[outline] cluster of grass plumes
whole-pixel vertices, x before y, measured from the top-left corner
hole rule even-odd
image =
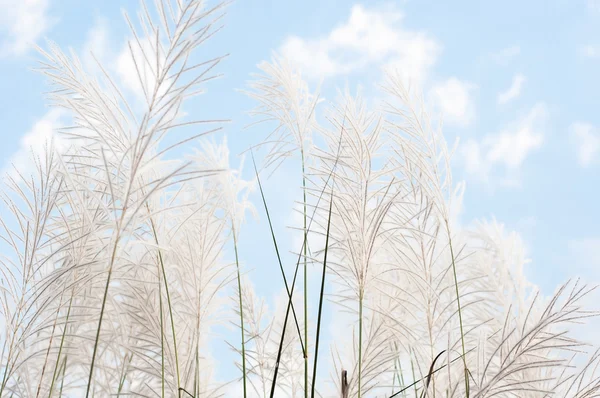
[[[461,227],[456,220],[464,186],[452,184],[449,151],[439,128],[433,124],[421,100],[392,72],[382,84],[382,103],[370,111],[359,95],[341,94],[339,101],[321,110],[322,102],[293,67],[278,57],[261,65],[262,75],[251,84],[248,94],[259,102],[252,114],[273,131],[259,146],[269,149],[259,169],[253,156],[255,180],[242,180],[242,171],[230,168],[227,141],[217,144],[205,135],[219,131],[218,120],[188,120],[180,109],[188,98],[200,92],[223,57],[193,63],[197,48],[218,30],[224,4],[207,5],[201,0],[157,0],[153,9],[142,3],[137,30],[127,17],[133,36],[128,48],[137,74],[141,104],[130,105],[120,86],[100,64],[98,77],[85,70],[76,56],[69,57],[51,44],[40,69],[51,82],[50,101],[72,115],[72,125],[57,132],[65,138],[59,152],[51,143],[34,158],[35,171],[7,173],[3,193],[2,240],[5,249],[0,270],[0,397],[122,396],[195,397],[339,396],[356,397],[599,397],[600,379],[595,372],[600,357],[571,336],[569,326],[596,313],[584,311],[579,302],[591,290],[578,283],[568,283],[546,299],[523,277],[524,255],[518,236],[506,234],[497,222],[482,222],[472,231]],[[270,216],[266,174],[286,159],[299,158],[302,225],[302,247],[280,248]],[[263,211],[272,233],[264,238],[265,249],[275,248],[271,269],[281,275],[282,297],[272,313],[252,287],[252,275],[243,271],[239,242],[245,214],[256,207]],[[213,326],[233,322],[240,337],[228,342],[238,357],[239,373],[224,381],[215,378],[209,343]],[[339,334],[331,343],[325,336],[324,307],[339,311]],[[287,265],[280,254],[289,248],[297,261]],[[249,196],[257,186],[259,192],[253,207]],[[174,150],[186,152],[187,156],[171,156]],[[322,376],[329,368],[332,381]]]

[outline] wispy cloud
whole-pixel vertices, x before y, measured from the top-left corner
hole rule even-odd
[[[503,66],[508,64],[521,53],[521,48],[517,45],[505,48],[493,53],[489,54],[489,58],[494,62],[498,64]]]
[[[576,148],[578,160],[579,164],[583,167],[588,167],[598,160],[600,153],[600,132],[589,123],[576,122],[571,125],[569,129],[569,133]]]
[[[587,5],[589,10],[593,12],[600,12],[600,0],[587,0]]]
[[[472,91],[477,88],[474,84],[462,81],[454,77],[452,77],[441,83],[435,85],[431,90],[430,94],[433,100],[435,106],[439,107],[443,115],[444,121],[464,126],[470,124],[474,118],[475,114],[475,108],[472,99]]]
[[[97,65],[95,60],[97,60],[103,64],[107,64],[107,58],[112,55],[110,52],[110,47],[108,26],[108,22],[102,18],[97,18],[94,24],[87,33],[85,42],[84,43],[82,51],[82,60],[87,69],[95,69]]]
[[[568,246],[571,255],[574,260],[574,264],[579,272],[583,272],[589,276],[593,276],[593,279],[597,280],[600,276],[598,272],[600,268],[600,237],[588,237],[586,238],[576,239],[569,241]]]
[[[120,53],[112,52],[107,21],[99,17],[86,35],[86,40],[82,46],[81,59],[85,69],[92,74],[100,72],[94,58],[100,62],[107,70],[120,79],[124,86],[131,90],[138,100],[143,101],[143,93],[138,92],[137,79],[132,77],[131,72],[134,66],[127,62],[129,53],[124,50]],[[55,108],[50,110],[37,121],[28,132],[23,135],[19,147],[1,167],[0,174],[13,173],[15,169],[27,172],[33,171],[32,167],[31,156],[37,156],[43,152],[44,148],[52,142],[56,149],[64,149],[64,142],[56,131],[64,125],[65,111]],[[0,0],[1,7],[3,0]]]
[[[61,119],[64,115],[64,111],[58,108],[50,110],[40,119],[34,124],[30,130],[22,136],[18,150],[2,165],[1,175],[14,173],[16,169],[23,174],[33,172],[34,165],[31,160],[31,156],[41,156],[47,146],[53,144],[56,149],[61,149],[63,145],[60,139],[55,133],[60,126],[64,125]]]
[[[125,89],[124,95],[132,95],[137,104],[145,104],[145,95],[138,76],[137,68],[140,68],[146,88],[152,88],[155,83],[155,76],[146,63],[141,61],[145,56],[137,45],[129,46],[126,40],[115,43],[110,34],[108,22],[103,18],[98,18],[88,32],[82,51],[82,59],[87,71],[93,73],[100,73],[96,60],[110,73],[112,77],[118,80]],[[148,38],[142,37],[139,40],[146,54],[152,53],[152,46]],[[133,58],[130,50],[133,49]]]
[[[396,69],[403,75],[417,85],[424,81],[431,66],[435,63],[440,50],[438,42],[425,33],[406,29],[402,25],[403,13],[392,9],[368,9],[360,5],[354,5],[348,20],[335,28],[328,34],[322,37],[310,38],[303,38],[296,36],[288,37],[280,48],[282,55],[298,65],[308,77],[328,77],[347,74],[361,70],[368,66],[378,65]]]
[[[521,93],[523,85],[527,79],[521,74],[516,74],[513,79],[510,87],[505,91],[500,93],[497,100],[499,105],[505,104],[514,99],[518,98]]]
[[[463,144],[461,151],[465,168],[468,173],[485,182],[490,183],[498,181],[491,181],[492,178],[499,178],[500,185],[518,185],[520,169],[528,156],[533,152],[541,147],[544,141],[543,126],[547,117],[547,111],[545,103],[538,103],[521,119],[509,125],[497,133],[487,135],[480,142],[472,139]]]
[[[54,22],[52,18],[48,15],[48,10],[49,0],[0,0],[0,33],[7,37],[0,44],[0,55],[4,56],[15,55],[21,55],[27,52],[50,27]]]
[[[588,44],[588,45],[581,46],[579,51],[582,56],[586,58],[599,58],[600,56],[600,49],[599,47]]]

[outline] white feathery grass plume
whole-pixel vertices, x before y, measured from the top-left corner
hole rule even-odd
[[[448,149],[441,133],[441,127],[433,128],[423,102],[407,89],[397,73],[388,73],[383,89],[394,100],[386,103],[385,111],[388,117],[387,130],[392,141],[392,151],[397,155],[391,158],[399,170],[401,180],[405,178],[419,197],[416,203],[428,203],[423,209],[433,217],[432,227],[436,230],[440,228],[446,235],[442,246],[447,247],[450,266],[448,271],[453,276],[455,305],[457,309],[461,354],[463,363],[464,393],[469,398],[469,372],[467,364],[467,348],[465,342],[466,333],[463,316],[461,300],[467,294],[458,287],[463,284],[459,270],[460,251],[453,231],[451,210],[453,206],[452,199],[457,196],[453,190],[450,162],[451,153]],[[428,247],[427,255],[433,255],[435,244]],[[429,285],[427,289],[439,287],[441,292],[448,292],[444,287]],[[437,353],[430,352],[431,359],[426,366],[427,368]],[[428,294],[435,296],[437,292],[433,290]],[[432,328],[430,320],[430,332]]]
[[[288,296],[284,290],[280,295],[274,310],[269,309],[264,300],[257,296],[252,285],[245,279],[242,284],[244,311],[246,322],[246,339],[248,367],[248,381],[252,389],[248,396],[266,398],[270,396],[274,368],[276,362],[283,325],[282,319],[286,309]],[[283,396],[294,398],[304,396],[303,357],[295,324],[289,321],[286,327],[281,366],[279,372],[278,382],[275,391],[275,396]],[[296,308],[301,308],[299,299]]]
[[[247,397],[247,376],[244,319],[244,308],[242,290],[242,274],[239,257],[238,246],[240,228],[247,209],[255,213],[254,207],[248,200],[248,196],[254,186],[252,181],[246,181],[241,178],[243,163],[243,157],[238,171],[229,168],[229,151],[226,138],[221,144],[211,143],[204,143],[201,151],[197,151],[192,159],[197,164],[221,171],[206,182],[210,190],[216,193],[216,201],[219,209],[225,213],[225,222],[230,228],[235,258],[237,282],[238,309],[240,320],[242,368],[243,397]]]
[[[41,334],[41,342],[49,337],[45,325],[56,323],[54,292],[47,292],[42,284],[45,271],[47,273],[51,263],[60,259],[58,254],[52,250],[53,243],[48,234],[47,229],[51,229],[52,215],[56,210],[59,193],[63,187],[62,180],[53,173],[56,166],[53,149],[50,145],[42,156],[32,160],[36,166],[33,175],[21,175],[18,170],[6,175],[1,199],[11,216],[4,214],[0,220],[2,244],[6,246],[4,254],[0,260],[0,323],[2,327],[1,336],[0,367],[2,373],[0,381],[0,395],[14,394],[26,387],[28,395],[34,395],[42,370],[29,365],[29,359],[33,356],[33,361],[41,361],[46,353],[43,349],[43,344],[36,345],[37,351],[29,351],[33,341],[32,336]]]
[[[252,111],[250,115],[262,118],[256,123],[269,122],[274,122],[275,127],[265,140],[259,146],[266,145],[270,147],[265,159],[265,167],[272,167],[276,169],[286,158],[290,157],[296,152],[300,152],[302,179],[303,201],[303,252],[304,266],[303,273],[304,317],[303,322],[305,326],[303,340],[303,344],[306,348],[304,358],[304,398],[308,397],[309,374],[308,303],[308,254],[310,250],[308,243],[308,231],[307,170],[312,161],[312,134],[317,126],[315,114],[315,109],[319,99],[318,93],[311,93],[307,83],[302,79],[300,71],[295,68],[284,58],[274,55],[271,62],[263,62],[258,66],[265,74],[256,76],[256,80],[250,84],[251,90],[247,94],[258,102],[259,106]]]
[[[243,310],[246,317],[244,327],[247,347],[246,352],[248,364],[248,381],[254,396],[262,398],[268,397],[271,385],[272,373],[276,358],[277,350],[277,346],[273,344],[273,319],[266,305],[265,301],[257,297],[253,287],[247,280],[242,283]]]
[[[333,282],[341,286],[335,296],[335,301],[341,308],[354,314],[357,326],[357,335],[353,335],[351,347],[354,354],[351,358],[343,358],[338,354],[334,355],[336,371],[334,381],[338,381],[341,369],[345,367],[349,372],[350,393],[360,397],[374,389],[379,377],[391,364],[391,352],[381,349],[381,343],[387,339],[387,330],[379,313],[382,309],[378,284],[385,271],[381,257],[383,245],[389,233],[388,212],[398,198],[398,192],[387,161],[381,155],[383,118],[378,114],[367,111],[360,96],[352,97],[346,92],[330,118],[332,125],[331,131],[322,132],[327,146],[318,156],[322,163],[316,171],[319,180],[324,182],[333,171],[331,197],[320,211],[321,218],[327,223],[329,215],[328,202],[332,200],[332,208],[328,267],[334,276]],[[339,364],[344,359],[351,363]]]
[[[304,345],[309,349],[306,270],[310,249],[304,244],[304,307],[303,322],[280,324],[289,299],[285,289],[270,312],[241,271],[237,248],[246,211],[254,212],[249,197],[254,182],[242,180],[242,170],[230,170],[227,143],[205,143],[189,157],[168,154],[219,128],[193,129],[216,120],[186,120],[181,110],[186,99],[199,93],[222,57],[192,64],[195,49],[219,29],[221,2],[210,8],[203,0],[156,0],[152,11],[143,0],[137,25],[126,16],[133,36],[122,62],[129,62],[134,80],[120,85],[98,64],[99,78],[92,77],[75,55],[67,56],[51,43],[40,69],[51,81],[50,102],[72,117],[72,126],[59,130],[70,145],[57,150],[50,145],[33,156],[34,173],[17,171],[6,174],[2,194],[0,281],[0,396],[21,397],[100,396],[218,397],[230,384],[238,396],[241,387],[236,379],[224,385],[214,381],[211,345],[214,327],[238,315],[242,346],[230,344],[240,357],[248,397],[286,396],[293,398],[308,394],[308,355],[303,355],[298,329],[304,329]],[[333,304],[353,318],[345,339],[338,339],[331,347],[334,385],[338,386],[341,369],[349,370],[350,396],[373,396],[392,391],[391,397],[586,398],[600,396],[600,351],[591,351],[570,333],[570,326],[598,313],[583,310],[582,299],[592,290],[578,282],[562,285],[552,297],[544,298],[525,276],[526,254],[520,239],[495,221],[478,223],[474,229],[459,229],[455,213],[462,195],[462,185],[452,186],[450,154],[440,129],[434,128],[425,108],[396,75],[390,75],[383,88],[392,98],[383,113],[369,112],[359,96],[344,95],[329,117],[332,129],[318,128],[315,115],[318,98],[285,59],[276,58],[259,66],[265,74],[252,84],[250,95],[260,103],[253,114],[277,125],[264,144],[270,147],[264,167],[275,167],[298,150],[302,158],[304,237],[307,242],[308,192],[315,198],[315,226],[310,233],[318,237],[328,232],[326,281],[334,281]],[[237,257],[234,265],[225,262],[230,239]],[[125,87],[138,94],[138,103],[128,104]],[[320,246],[309,260],[325,265]],[[280,368],[279,384],[272,390],[274,368]],[[317,397],[327,394],[319,379]],[[227,288],[237,280],[237,295]],[[237,301],[233,312],[226,299]]]
[[[315,109],[319,99],[318,93],[311,93],[307,83],[303,80],[300,71],[296,69],[284,58],[274,55],[270,63],[265,61],[258,65],[264,74],[255,76],[256,80],[250,83],[251,90],[246,93],[260,104],[249,114],[260,119],[255,123],[275,122],[275,127],[260,145],[269,145],[269,151],[265,158],[265,167],[277,167],[287,158],[299,151],[305,161],[311,151],[312,135],[316,127]]]
[[[235,233],[235,239],[239,239],[239,232],[247,211],[256,217],[256,210],[248,198],[255,188],[255,181],[251,180],[247,181],[242,178],[242,174],[244,163],[244,157],[241,158],[238,170],[230,168],[230,154],[226,138],[219,144],[213,141],[205,141],[201,143],[201,149],[195,151],[195,154],[189,157],[193,164],[200,166],[200,169],[205,169],[214,170],[217,174],[206,180],[205,184],[218,196],[217,200],[220,208],[224,211],[232,232]]]
[[[479,377],[473,384],[473,397],[512,396],[517,392],[524,397],[544,397],[560,391],[569,392],[575,396],[587,388],[583,384],[570,390],[562,385],[569,384],[571,380],[580,378],[585,375],[586,367],[582,371],[570,369],[569,362],[561,353],[576,352],[583,345],[569,336],[567,326],[595,314],[582,310],[579,301],[590,292],[589,288],[577,282],[561,286],[554,295],[545,304],[540,302],[539,295],[533,298],[525,319],[520,322],[510,315],[506,317],[504,327],[498,331],[500,335],[490,355],[486,355],[479,371]]]
[[[73,126],[63,129],[63,133],[72,139],[73,146],[59,158],[60,166],[59,176],[63,178],[61,216],[65,219],[80,219],[78,211],[90,226],[90,250],[95,250],[93,263],[65,263],[61,273],[74,273],[89,267],[91,273],[81,272],[87,279],[76,281],[86,285],[77,299],[79,308],[87,307],[87,313],[77,318],[79,348],[62,371],[67,389],[85,388],[87,397],[92,393],[120,393],[125,383],[120,376],[131,353],[127,331],[133,327],[122,309],[128,293],[122,289],[127,283],[126,277],[141,259],[129,256],[139,251],[137,234],[152,222],[152,213],[147,210],[148,202],[161,191],[182,186],[187,181],[207,174],[205,170],[186,170],[187,165],[180,162],[161,165],[158,173],[152,172],[169,151],[189,140],[215,130],[210,128],[167,147],[161,142],[175,128],[190,128],[215,121],[179,121],[180,108],[185,99],[197,93],[201,84],[213,77],[208,74],[222,58],[193,64],[190,56],[197,47],[215,33],[223,4],[208,8],[203,0],[175,1],[164,0],[156,2],[156,10],[152,14],[143,1],[139,24],[143,37],[127,17],[133,36],[129,49],[146,103],[141,112],[137,113],[128,104],[121,90],[102,67],[102,83],[88,75],[75,55],[69,58],[52,44],[40,69],[54,85],[49,97],[53,105],[65,109],[73,116]],[[181,383],[187,375],[180,373],[175,331],[171,335],[175,360],[175,394],[181,394]],[[175,323],[171,301],[168,297],[172,331]],[[58,387],[53,379],[50,388],[58,394]],[[66,358],[57,358],[56,363],[66,363]],[[90,307],[99,309],[91,316]],[[167,290],[167,278],[162,278]]]

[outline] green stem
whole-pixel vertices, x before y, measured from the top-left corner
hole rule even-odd
[[[358,398],[361,398],[362,372],[362,340],[363,318],[363,292],[361,291],[359,299],[359,336],[358,359]]]
[[[159,308],[161,336],[161,398],[165,398],[165,372],[164,351],[164,321],[163,306],[162,295],[161,276],[160,269],[158,269],[158,276],[159,298]]]
[[[324,255],[322,277],[318,311],[317,322],[316,338],[315,343],[315,356],[313,370],[313,375],[311,391],[311,398],[315,398],[315,391],[318,357],[319,342],[322,311],[324,292],[325,281],[327,268],[327,261],[329,242],[331,220],[333,197],[333,183],[332,185],[332,189],[327,228]]]
[[[196,346],[195,361],[196,369],[195,373],[194,384],[194,393],[196,397],[200,397],[199,380],[199,371],[200,373],[199,366],[199,352],[198,345]]]
[[[288,303],[285,316],[279,343],[278,352],[272,379],[270,395],[271,398],[274,396],[279,368],[280,361],[282,353],[290,309],[292,310],[295,323],[303,354],[305,356],[305,349],[302,340],[302,334],[300,330],[292,299],[295,286],[301,261],[301,252],[298,257],[291,286],[291,290],[287,282],[280,255],[267,204],[253,154],[252,155],[252,159],[256,177],[258,183],[270,230],[275,250],[285,286],[288,293]]]
[[[392,379],[392,394],[394,393],[396,380],[398,375],[397,359],[395,356],[394,361],[394,371]],[[399,383],[400,385],[400,380]],[[396,350],[395,352],[397,352]]]
[[[65,356],[64,364],[63,369],[62,375],[61,384],[59,392],[59,396],[62,397],[63,395],[63,390],[65,377],[66,373],[67,363],[67,356]]]
[[[242,360],[243,382],[243,394],[244,398],[248,397],[247,396],[246,367],[245,339],[244,332],[243,302],[242,297],[241,275],[240,270],[238,253],[236,232],[235,227],[232,219],[232,229],[234,248],[236,265],[237,271],[238,293],[239,299],[240,321],[241,338],[242,352]]]
[[[100,334],[102,326],[103,319],[108,293],[110,283],[119,240],[120,236],[118,232],[117,234],[112,254],[105,286],[103,296],[101,310],[97,328],[96,333],[90,368],[86,393],[86,398],[89,398],[90,390],[92,383],[93,373],[97,351],[99,344]]]
[[[451,257],[453,272],[457,301],[460,329],[462,349],[462,355],[464,368],[465,390],[465,394],[466,398],[469,398],[470,394],[469,378],[468,373],[468,369],[466,361],[466,353],[464,335],[462,313],[460,301],[460,297],[458,283],[457,275],[454,252],[453,251],[452,240],[449,225],[447,219],[445,222],[449,243],[449,246]]]
[[[397,356],[396,360],[398,364],[399,376],[399,381],[401,384],[401,388],[404,388],[405,384],[401,362],[400,356],[396,342],[394,342],[395,350],[397,354]],[[403,392],[403,397],[406,397],[406,392]]]
[[[55,381],[58,376],[60,360],[65,338],[66,336],[66,332],[67,328],[73,301],[74,291],[73,291],[70,299],[69,306],[67,312],[64,326],[58,353],[54,370],[48,398],[52,397]],[[65,367],[66,365],[66,357],[65,359]]]
[[[41,373],[40,379],[37,390],[36,398],[40,395],[42,384],[44,378],[45,372],[48,362],[48,360],[54,337],[62,304],[66,287],[66,285],[61,294],[59,304],[57,311],[48,345],[48,349],[47,349],[44,362]]]
[[[165,289],[169,311],[170,320],[173,339],[176,369],[178,396],[181,397],[180,380],[180,376],[178,356],[176,334],[173,315],[170,295],[168,285],[162,252],[159,248],[158,253]],[[150,218],[151,225],[157,247],[159,246],[159,243],[156,231],[154,222],[152,218]]]
[[[116,397],[119,398],[126,380],[127,372],[128,369],[130,364],[133,357],[133,353],[129,356],[129,360],[127,359],[127,355],[125,356],[123,365],[122,374],[117,392]]]
[[[307,272],[307,207],[306,188],[305,165],[304,147],[301,149],[302,165],[303,197],[303,220],[304,244],[303,242],[304,250],[304,330],[305,334],[304,343],[305,347],[304,360],[304,380],[305,384],[304,393],[305,398],[308,398],[308,295]]]
[[[415,397],[416,398],[418,397],[417,390],[417,385],[416,380],[417,382],[414,366],[413,355],[411,355],[411,366],[413,381],[415,381],[413,384],[414,389]],[[413,352],[414,354],[414,351]]]

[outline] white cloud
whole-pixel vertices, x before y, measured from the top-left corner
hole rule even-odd
[[[52,19],[47,14],[49,0],[0,0],[0,33],[4,33],[6,39],[0,43],[0,54],[5,56],[8,55],[21,55],[27,52],[30,48],[53,23]]]
[[[98,60],[106,70],[118,79],[118,83],[137,99],[143,102],[144,98],[144,94],[138,77],[135,63],[131,55],[130,48],[127,40],[119,43],[115,46],[111,41],[108,25],[106,19],[98,18],[92,28],[88,31],[86,39],[82,49],[82,59],[87,71],[93,74],[100,72],[94,59]],[[131,47],[133,50],[138,66],[146,77],[146,83],[150,84],[154,78],[137,43],[133,41]],[[140,42],[147,53],[151,53],[151,45],[148,39],[141,37]],[[120,50],[114,51],[113,47],[119,48],[120,45]]]
[[[486,135],[480,142],[472,139],[463,144],[461,151],[466,171],[484,181],[490,183],[490,178],[498,177],[499,169],[503,169],[503,175],[500,175],[500,182],[504,185],[512,185],[519,184],[518,175],[522,165],[530,154],[541,147],[544,140],[543,125],[547,117],[547,110],[545,104],[537,103],[526,116],[516,122],[509,125],[498,133]]]
[[[146,96],[144,93],[144,87],[149,97],[153,94],[155,87],[158,83],[156,75],[156,66],[154,61],[150,64],[146,57],[155,60],[155,52],[152,40],[146,37],[139,38],[139,46],[136,40],[131,40],[131,50],[127,41],[122,47],[121,51],[112,57],[111,67],[118,77],[122,87],[129,91],[129,93],[134,95],[137,105],[146,105]],[[172,78],[165,78],[156,94],[157,98],[165,93],[171,83]],[[162,67],[165,62],[165,55],[161,52],[159,61]],[[140,81],[140,75],[143,82],[143,87]],[[184,114],[180,112],[180,117]]]
[[[82,60],[87,69],[94,70],[98,67],[94,58],[104,65],[108,65],[110,60],[110,47],[108,27],[106,20],[101,18],[98,18],[92,27],[88,32],[82,51]]]
[[[20,173],[26,174],[34,171],[31,156],[41,156],[44,152],[45,148],[52,143],[56,149],[61,149],[64,145],[55,133],[58,128],[63,124],[61,119],[64,115],[64,111],[58,108],[54,108],[49,111],[39,120],[33,125],[30,131],[23,135],[20,141],[19,149],[10,157],[3,166],[1,174],[13,173],[16,168]]]
[[[114,44],[111,40],[108,22],[102,18],[98,18],[92,28],[88,31],[85,43],[82,48],[82,60],[87,72],[93,74],[100,75],[101,71],[98,67],[96,60],[115,78],[119,87],[124,89],[127,98],[131,94],[136,106],[145,104],[145,98],[136,67],[140,68],[146,89],[151,93],[156,83],[155,73],[145,60],[143,53],[135,40],[130,41],[135,58],[135,63],[127,40]],[[153,46],[148,38],[141,37],[139,41],[147,55],[154,53]],[[120,49],[116,51],[112,48]],[[164,85],[165,90],[168,85]]]
[[[600,48],[597,47],[592,45],[585,45],[580,48],[580,51],[581,55],[587,58],[596,58],[600,57]]]
[[[505,91],[499,94],[497,100],[499,104],[505,104],[510,101],[520,96],[522,89],[523,84],[525,83],[526,79],[522,74],[516,74],[513,79],[510,87]]]
[[[56,149],[61,150],[65,148],[65,142],[56,131],[63,125],[66,114],[64,110],[57,108],[52,108],[34,124],[30,130],[22,136],[19,147],[3,165],[1,174],[10,173],[14,172],[15,167],[20,171],[33,172],[33,164],[31,158],[32,154],[39,157],[44,151],[46,146],[52,143]],[[82,49],[81,58],[86,70],[91,71],[97,70],[96,64],[91,55],[91,51],[97,59],[105,65],[109,67],[115,62],[108,54],[110,47],[108,40],[108,32],[106,22],[99,18],[94,25],[88,32],[87,37]],[[1,6],[3,0],[0,0]]]
[[[600,0],[587,0],[587,5],[589,10],[595,12],[600,12]]]
[[[434,86],[431,91],[431,95],[435,105],[439,107],[444,117],[444,121],[465,126],[469,124],[473,119],[475,114],[473,102],[471,96],[471,91],[477,87],[470,83],[461,81],[453,76],[444,82]]]
[[[594,163],[600,154],[600,132],[590,124],[586,123],[577,122],[570,125],[569,132],[570,136],[576,147],[579,164],[583,167],[587,167]]]
[[[569,277],[580,277],[589,288],[600,283],[600,236],[592,236],[568,241],[568,257],[566,265],[569,270]],[[575,337],[589,343],[598,345],[598,337],[596,331],[600,325],[600,318],[594,317],[581,326],[574,328]],[[599,310],[600,295],[600,291],[596,289],[584,298],[581,304],[587,309],[594,311]]]
[[[577,271],[593,275],[594,279],[598,279],[599,276],[598,271],[600,268],[600,237],[589,237],[580,239],[572,240],[567,244],[572,258],[575,260],[573,265],[579,270]]]
[[[489,55],[490,59],[496,63],[500,65],[506,65],[512,61],[516,57],[520,54],[521,51],[520,46],[512,46],[503,49],[497,52],[495,52]]]
[[[368,9],[356,4],[351,10],[350,18],[344,23],[335,28],[327,36],[307,39],[294,36],[287,38],[280,49],[281,54],[296,64],[310,77],[328,77],[347,74],[375,65],[386,66],[397,70],[414,84],[419,85],[424,81],[430,68],[435,62],[440,49],[439,43],[425,33],[404,29],[401,25],[403,14],[394,10],[376,9]]]

